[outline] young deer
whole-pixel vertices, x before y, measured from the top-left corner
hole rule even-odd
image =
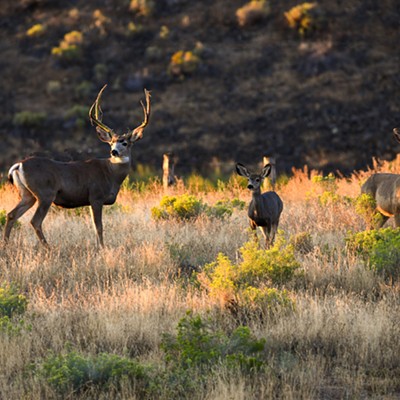
[[[104,205],[110,205],[114,203],[122,183],[130,171],[131,147],[138,140],[142,138],[144,129],[148,124],[150,113],[150,93],[145,89],[146,106],[141,102],[144,114],[144,120],[139,126],[125,134],[119,135],[102,122],[102,113],[100,105],[101,96],[106,86],[103,86],[89,112],[89,117],[96,130],[100,140],[109,144],[110,148],[110,157],[105,159],[93,159],[81,161],[62,162],[40,157],[30,157],[12,166],[9,171],[9,179],[19,190],[21,199],[14,209],[8,213],[4,233],[4,241],[8,241],[13,224],[38,201],[38,206],[31,221],[33,227],[38,238],[43,245],[48,246],[47,242],[42,231],[42,223],[47,214],[52,203],[58,206],[66,208],[75,208],[85,206],[90,206],[98,244],[103,247],[102,209]]]
[[[248,170],[244,165],[237,163],[236,166],[236,170],[239,175],[248,178],[248,187],[252,192],[252,199],[249,205],[248,212],[248,216],[250,220],[250,226],[253,231],[255,231],[257,227],[260,227],[265,238],[267,249],[273,244],[281,213],[283,209],[283,202],[275,191],[269,191],[261,194],[261,188],[263,181],[271,172],[271,165],[269,164],[265,165],[260,174],[250,174]]]
[[[383,216],[376,225],[375,228],[379,229],[384,225],[389,218],[394,216],[396,228],[400,226],[400,174],[384,173],[377,173],[370,176],[362,186],[361,189],[361,193],[369,194],[376,200],[376,210]],[[400,142],[400,128],[394,128],[393,133],[396,140]]]

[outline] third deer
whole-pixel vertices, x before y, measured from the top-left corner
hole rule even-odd
[[[384,173],[377,173],[370,176],[362,186],[361,189],[361,193],[369,194],[376,200],[376,209],[382,216],[375,226],[378,229],[382,227],[390,217],[394,216],[396,228],[400,226],[400,174]],[[393,130],[394,136],[399,143],[400,141],[400,128],[394,128]]]
[[[269,164],[265,165],[260,174],[250,174],[248,170],[243,164],[237,163],[236,166],[236,170],[239,175],[248,178],[248,189],[250,189],[252,193],[252,199],[249,205],[248,214],[251,229],[255,231],[257,227],[260,227],[265,238],[267,249],[273,244],[281,213],[283,209],[283,203],[281,199],[275,191],[269,191],[261,194],[261,188],[263,181],[271,172],[271,165]]]

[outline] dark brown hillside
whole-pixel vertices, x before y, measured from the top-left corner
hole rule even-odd
[[[2,144],[0,171],[5,172],[12,163],[32,152],[49,152],[60,158],[96,156],[106,156],[107,148],[98,141],[94,129],[90,127],[86,113],[101,86],[107,82],[109,86],[103,96],[104,122],[121,132],[140,123],[141,111],[138,101],[143,95],[143,86],[153,92],[153,112],[151,122],[143,140],[135,148],[135,161],[159,168],[163,151],[174,151],[179,157],[178,173],[196,169],[207,173],[210,162],[216,158],[224,163],[229,171],[232,162],[255,163],[266,153],[277,156],[280,170],[307,165],[327,171],[339,169],[345,172],[366,167],[372,157],[391,158],[400,149],[391,138],[391,129],[400,123],[400,22],[400,3],[396,0],[356,0],[340,1],[322,0],[318,2],[321,15],[318,31],[303,39],[286,25],[283,13],[299,2],[270,0],[270,14],[260,21],[245,27],[239,27],[235,13],[246,1],[207,0],[203,1],[175,0],[155,1],[156,7],[148,17],[132,12],[129,0],[90,1],[78,0],[3,0],[0,12],[0,128]],[[201,61],[192,73],[179,77],[169,75],[168,68],[172,55],[180,50],[198,53]],[[71,30],[82,34],[78,55],[69,60],[59,59],[50,53]],[[35,120],[17,120],[21,111],[45,114]],[[37,23],[46,28],[42,33],[28,36],[27,31]]]

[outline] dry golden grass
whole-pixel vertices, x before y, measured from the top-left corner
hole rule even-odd
[[[160,186],[156,186],[142,194],[123,190],[118,199],[118,205],[106,212],[104,218],[106,248],[95,248],[95,237],[88,214],[54,210],[45,219],[44,230],[51,247],[49,251],[39,246],[29,222],[32,211],[22,218],[20,228],[14,230],[9,244],[0,246],[0,281],[16,283],[29,300],[29,308],[24,318],[33,328],[14,337],[0,332],[0,399],[22,398],[31,399],[57,398],[55,392],[43,381],[28,373],[30,364],[39,362],[50,352],[62,352],[68,343],[83,354],[113,353],[134,357],[144,362],[162,363],[160,344],[163,332],[174,333],[179,320],[190,310],[201,315],[211,314],[219,324],[229,330],[237,324],[236,318],[203,292],[198,291],[187,281],[191,272],[214,260],[220,251],[234,260],[240,247],[249,239],[246,212],[236,210],[232,216],[224,221],[203,216],[194,221],[152,221],[150,209],[158,203],[163,193]],[[265,357],[269,368],[252,380],[217,367],[211,382],[195,398],[208,399],[247,399],[251,398],[318,399],[368,398],[393,399],[400,395],[400,282],[389,282],[367,269],[356,256],[345,251],[346,232],[364,230],[366,226],[349,202],[321,204],[317,197],[325,190],[311,179],[317,172],[297,171],[287,184],[278,189],[285,204],[280,226],[286,238],[305,231],[311,234],[313,247],[309,252],[297,255],[302,273],[286,286],[295,302],[294,312],[278,313],[264,319],[254,318],[247,322],[255,336],[266,339]],[[247,202],[250,198],[249,192],[234,185],[225,190],[195,194],[211,205],[221,199],[238,197]],[[355,174],[350,180],[343,178],[336,180],[338,195],[354,197],[359,194],[360,181],[373,171]],[[10,210],[17,201],[16,193],[8,184],[0,189],[0,207]],[[119,390],[120,399],[136,398],[134,389],[127,384]],[[185,189],[181,186],[171,190],[171,194],[183,194]],[[91,398],[89,394],[83,395],[71,394],[71,398]],[[96,398],[107,398],[107,393],[102,393]],[[387,164],[378,169],[389,169]]]

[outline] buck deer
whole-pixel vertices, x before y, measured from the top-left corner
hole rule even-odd
[[[370,176],[362,186],[361,189],[361,193],[369,194],[376,200],[376,209],[382,216],[374,227],[378,229],[384,225],[389,218],[394,216],[396,228],[400,226],[400,174],[384,173],[377,173]],[[400,142],[400,128],[393,128],[393,134],[396,140]]]
[[[269,248],[273,243],[278,226],[281,213],[283,209],[283,204],[281,199],[275,191],[269,191],[261,194],[261,188],[263,181],[271,172],[271,165],[268,164],[263,167],[261,174],[250,174],[248,170],[243,164],[237,163],[236,166],[236,170],[239,175],[248,178],[248,184],[247,188],[251,190],[252,194],[252,199],[249,205],[248,212],[248,216],[250,220],[250,227],[255,232],[257,227],[260,227],[264,236],[266,243],[266,247]]]
[[[144,120],[139,126],[125,134],[119,135],[101,121],[103,115],[100,105],[101,96],[107,84],[100,91],[89,111],[89,117],[92,125],[96,126],[96,131],[100,140],[110,145],[110,157],[106,159],[91,159],[84,161],[61,162],[41,157],[31,157],[13,165],[9,171],[9,179],[18,189],[21,197],[20,201],[14,209],[8,213],[4,234],[4,241],[8,241],[12,227],[19,218],[38,201],[38,206],[32,218],[31,223],[42,245],[48,246],[47,242],[42,231],[42,223],[47,214],[52,203],[58,206],[66,208],[75,208],[83,206],[90,206],[92,218],[97,235],[97,243],[103,247],[102,206],[114,204],[122,182],[128,174],[130,169],[131,149],[133,143],[142,138],[143,132],[149,121],[150,109],[150,94],[145,88],[146,106],[140,101],[144,114]]]

